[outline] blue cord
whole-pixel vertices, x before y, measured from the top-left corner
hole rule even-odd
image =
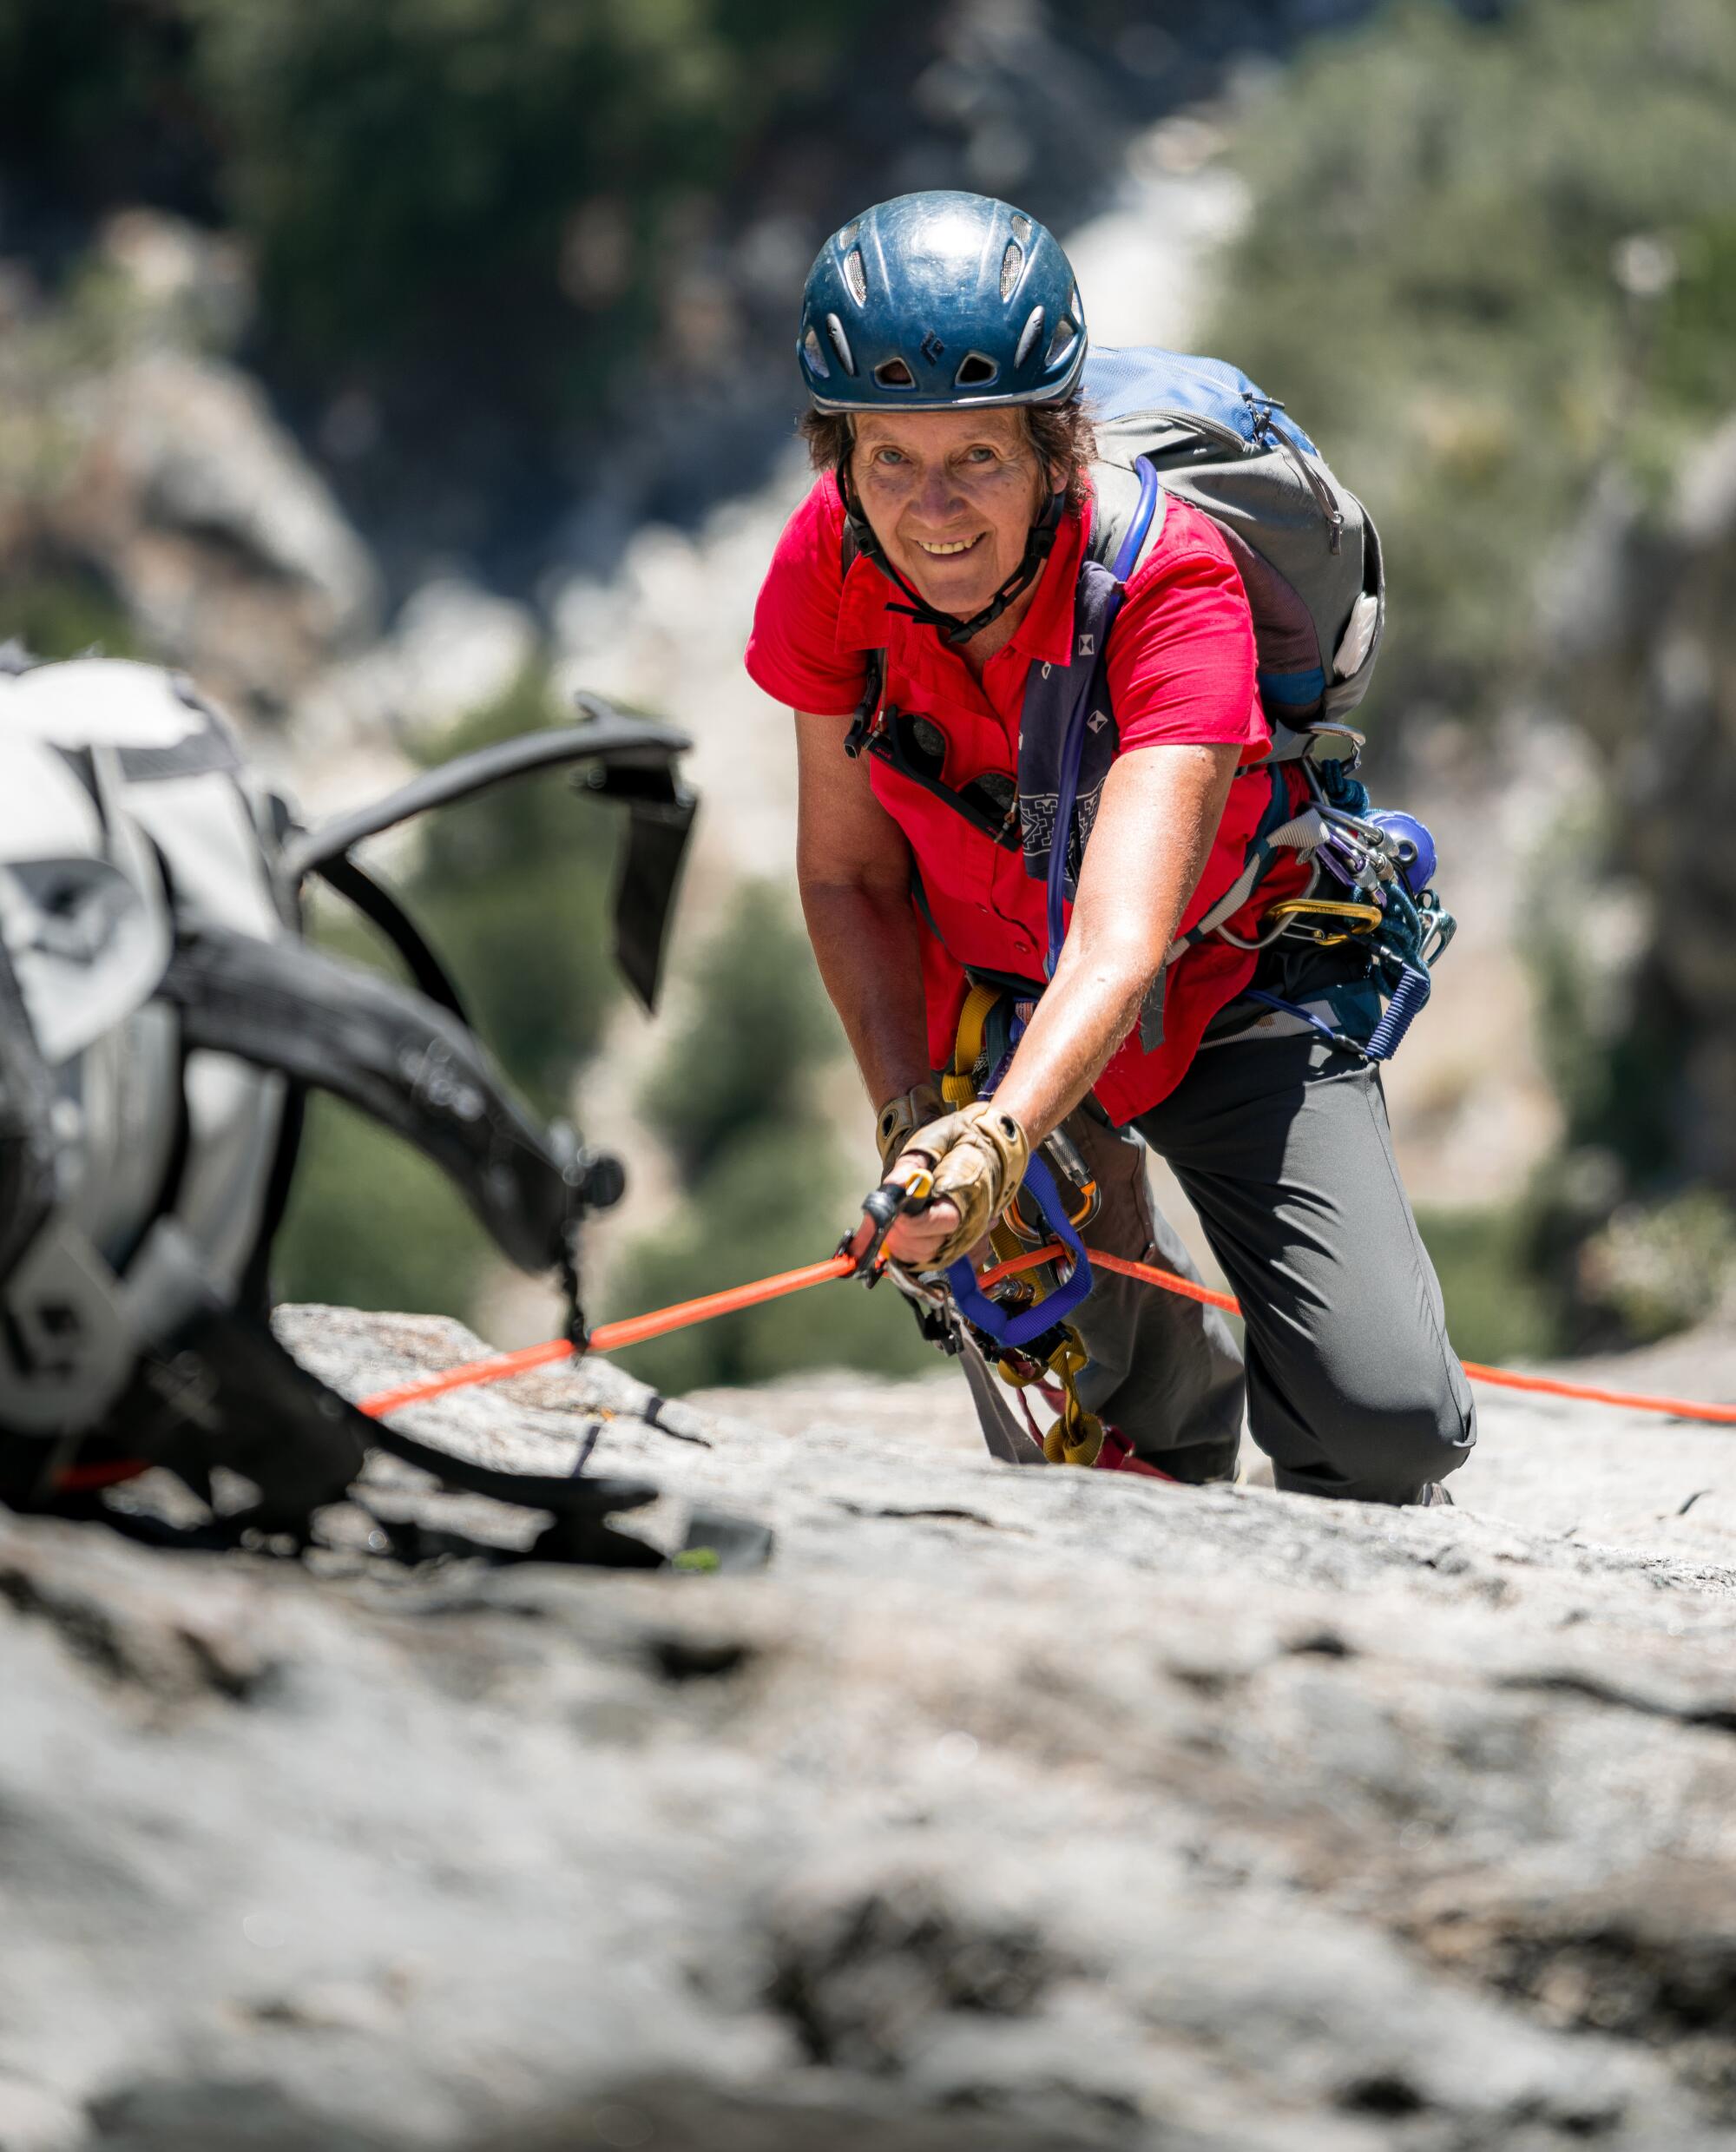
[[[1280,1012],[1289,1014],[1309,1024],[1333,1047],[1350,1050],[1361,1054],[1365,1050],[1358,1043],[1352,1040],[1307,1010],[1267,991],[1250,987],[1245,990],[1240,998],[1257,1002]]]

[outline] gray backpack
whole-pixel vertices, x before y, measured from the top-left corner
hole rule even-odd
[[[229,727],[187,681],[151,666],[95,659],[35,667],[17,658],[0,667],[0,1501],[76,1514],[144,1465],[166,1465],[208,1502],[213,1469],[226,1465],[260,1490],[254,1508],[212,1524],[220,1538],[252,1527],[306,1541],[314,1508],[342,1497],[376,1444],[450,1484],[552,1513],[537,1551],[567,1558],[656,1562],[652,1550],[601,1527],[604,1515],[652,1498],[654,1487],[601,1478],[534,1478],[471,1464],[366,1418],[298,1364],[272,1335],[267,1261],[295,1164],[305,1092],[317,1085],[369,1113],[444,1168],[510,1260],[563,1280],[579,1347],[578,1258],[582,1221],[621,1194],[621,1167],[522,1106],[477,1039],[439,961],[391,896],[350,857],[362,838],[521,771],[580,762],[591,787],[624,800],[632,820],[617,896],[616,954],[648,1006],[654,990],[667,908],[694,806],[674,774],[685,737],[597,706],[587,724],[526,734],[435,769],[369,808],[306,833],[249,767]],[[312,873],[352,898],[398,946],[416,983],[407,987],[311,948],[301,936],[299,889]]]
[[[1246,376],[1225,362],[1149,348],[1097,349],[1088,361],[1083,386],[1096,424],[1100,462],[1093,468],[1098,503],[1089,551],[1103,564],[1114,563],[1137,512],[1141,459],[1154,471],[1162,490],[1209,515],[1228,543],[1247,593],[1255,628],[1260,693],[1279,760],[1305,752],[1321,727],[1338,726],[1362,701],[1371,680],[1384,624],[1384,586],[1378,534],[1362,503],[1337,481],[1309,438]]]

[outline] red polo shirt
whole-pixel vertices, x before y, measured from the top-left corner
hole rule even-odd
[[[888,608],[901,594],[865,558],[841,570],[842,501],[831,476],[819,481],[786,526],[759,598],[746,666],[761,688],[800,712],[837,716],[854,711],[865,689],[866,651],[885,649],[887,698],[936,724],[947,738],[946,781],[956,787],[987,773],[1016,773],[1021,711],[1029,666],[1069,663],[1073,648],[1074,595],[1092,510],[1067,517],[1030,604],[1007,644],[988,660],[980,680],[933,629]],[[1257,697],[1253,621],[1229,550],[1208,518],[1170,496],[1162,530],[1131,582],[1108,642],[1108,680],[1121,753],[1165,743],[1237,743],[1247,766],[1264,756],[1270,735]],[[869,781],[909,842],[938,936],[922,927],[930,1063],[950,1065],[968,965],[1041,979],[1046,939],[1046,887],[1023,864],[924,789],[871,756]],[[1149,1109],[1180,1081],[1208,1020],[1249,983],[1255,957],[1213,938],[1188,951],[1167,972],[1161,1045],[1146,1054],[1134,1032],[1119,1047],[1094,1089],[1118,1124]],[[1271,794],[1269,777],[1245,768],[1233,783],[1212,852],[1181,923],[1185,931],[1232,885]],[[1248,938],[1262,910],[1305,879],[1282,864],[1230,927]]]

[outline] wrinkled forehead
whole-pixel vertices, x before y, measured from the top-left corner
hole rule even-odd
[[[985,409],[858,412],[852,418],[853,440],[858,448],[892,445],[923,457],[942,457],[976,443],[986,443],[1005,451],[1015,451],[1029,444],[1029,430],[1023,406]]]

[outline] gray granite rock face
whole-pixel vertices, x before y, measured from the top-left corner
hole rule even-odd
[[[403,2152],[419,2147],[835,2152],[1496,2152],[1736,2145],[1736,1571],[1714,1540],[1593,1538],[1479,1498],[1474,1462],[1457,1510],[1390,1511],[992,1463],[970,1451],[949,1389],[858,1385],[667,1405],[595,1364],[453,1398],[411,1418],[427,1440],[546,1469],[601,1421],[595,1469],[657,1477],[667,1496],[630,1528],[674,1545],[690,1503],[728,1505],[776,1527],[777,1555],[757,1576],[633,1574],[457,1562],[404,1572],[358,1549],[291,1563],[142,1549],[93,1526],[0,1519],[0,2145],[8,2152]],[[295,1349],[356,1395],[475,1350],[454,1325],[297,1309],[282,1319]],[[1582,1414],[1485,1401],[1490,1494],[1503,1488],[1499,1457],[1568,1443]],[[1621,1423],[1640,1510],[1679,1431]],[[1713,1512],[1736,1491],[1736,1447],[1692,1464]]]

